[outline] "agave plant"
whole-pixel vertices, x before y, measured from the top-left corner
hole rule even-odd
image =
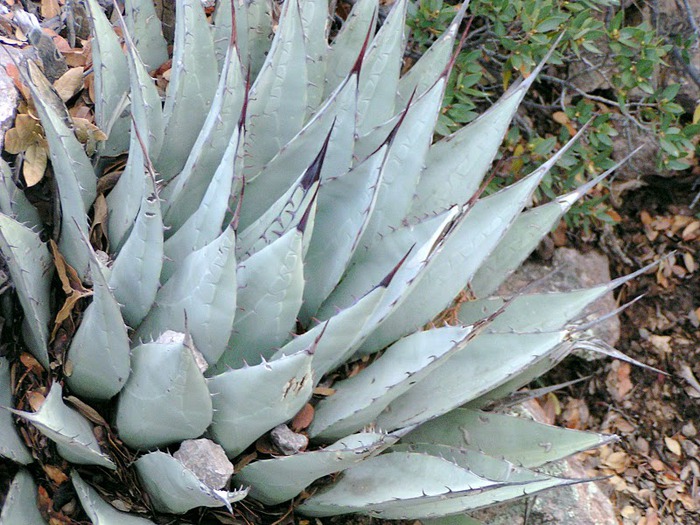
[[[377,30],[378,0],[359,0],[331,43],[328,0],[286,0],[277,13],[269,1],[219,2],[209,21],[199,0],[177,0],[171,76],[163,102],[149,72],[169,58],[151,0],[126,0],[121,32],[116,32],[95,0],[86,1],[91,19],[96,123],[108,137],[90,159],[73,134],[70,115],[37,66],[30,62],[24,74],[49,145],[60,223],[55,235],[43,226],[40,214],[13,182],[4,162],[0,187],[0,247],[23,315],[20,348],[0,360],[0,454],[21,465],[5,500],[0,521],[4,525],[45,523],[53,509],[37,504],[37,483],[51,494],[60,482],[46,477],[47,466],[64,472],[91,523],[147,524],[159,514],[183,514],[200,507],[227,507],[246,496],[269,506],[295,500],[296,511],[309,517],[356,513],[387,518],[425,519],[458,514],[549,488],[579,482],[547,474],[539,467],[614,438],[547,426],[493,407],[580,346],[583,333],[575,324],[585,307],[625,280],[571,292],[497,297],[495,291],[577,199],[601,178],[543,205],[526,209],[534,190],[571,142],[525,179],[481,199],[480,187],[513,116],[537,72],[513,86],[475,122],[437,143],[432,140],[466,3],[449,28],[408,72],[401,77],[407,0],[398,0]],[[178,451],[201,439],[239,465],[231,480],[211,481],[207,461],[187,461]],[[456,322],[424,329],[464,288],[469,291]],[[111,157],[128,154],[125,168],[111,191],[98,184]],[[83,290],[71,316],[59,311],[59,279],[65,292]],[[101,496],[119,485],[119,510]],[[307,421],[291,430],[286,425],[301,412]]]

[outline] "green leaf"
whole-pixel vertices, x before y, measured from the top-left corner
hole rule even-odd
[[[324,82],[327,64],[324,59],[328,49],[328,34],[330,29],[329,10],[329,0],[306,0],[300,4],[302,25],[304,36],[306,55],[308,87],[307,85],[308,107],[314,111],[322,101],[324,87]]]
[[[210,378],[207,382],[213,399],[214,417],[210,431],[213,437],[224,449],[229,457],[234,457],[242,452],[262,435],[273,428],[293,418],[311,397],[313,387],[311,363],[312,359],[312,349],[307,349],[296,354],[254,366],[231,370]]]
[[[96,197],[96,178],[92,165],[83,148],[72,131],[72,122],[63,103],[37,65],[33,61],[28,61],[29,87],[47,139],[52,166],[58,189],[62,219],[59,246],[62,254],[83,280],[87,276],[89,256],[88,250],[81,239],[88,234],[87,213]]]
[[[156,168],[166,181],[172,179],[183,167],[199,135],[215,96],[218,82],[218,70],[211,31],[207,21],[203,6],[200,0],[176,0],[175,39],[170,82],[167,89],[163,115],[165,126],[163,146],[155,163]]]
[[[212,421],[212,401],[204,378],[191,349],[181,342],[162,343],[157,342],[140,345],[132,352],[132,373],[119,398],[116,414],[116,422],[121,440],[130,447],[145,449],[164,446],[184,440],[201,436]]]
[[[257,364],[271,355],[278,348],[289,339],[295,325],[298,312],[301,305],[304,284],[302,231],[294,229],[250,257],[239,265],[237,274],[238,286],[238,308],[227,350],[217,364],[216,371],[222,371],[229,367],[237,368],[245,362],[249,364]]]
[[[266,60],[250,91],[246,125],[245,158],[244,175],[248,178],[257,174],[260,170],[303,126],[307,111],[307,77],[306,56],[300,9],[298,0],[291,0],[284,3],[278,29]]]
[[[325,81],[325,93],[329,94],[339,86],[349,74],[357,60],[367,39],[371,40],[374,35],[378,5],[378,0],[358,0],[354,4],[350,13],[327,53],[325,59],[327,66]]]
[[[93,253],[91,253],[90,272],[93,283],[93,299],[86,309],[68,350],[64,367],[67,382],[72,391],[82,396],[104,400],[109,399],[118,393],[126,383],[130,370],[130,351],[127,330],[121,315],[119,305],[110,291],[108,284]]]
[[[566,334],[559,332],[549,333],[483,333],[466,344],[463,349],[450,357],[442,364],[421,380],[403,395],[390,404],[377,420],[380,428],[394,429],[422,423],[486,394],[495,388],[504,384],[513,376],[544,359],[561,344]],[[468,330],[452,328],[452,330]]]
[[[38,491],[31,474],[26,469],[20,469],[15,476],[5,499],[0,515],[0,522],[4,525],[47,525],[38,509],[37,504]]]
[[[29,201],[23,191],[18,188],[13,181],[10,167],[5,160],[0,159],[0,213],[4,214],[23,224],[27,227],[36,231],[41,230],[43,224],[37,210]]]
[[[403,58],[405,18],[408,0],[397,0],[392,7],[392,9],[371,44],[364,59],[360,76],[358,106],[358,128],[361,133],[365,133],[392,117],[394,113],[394,105]]]
[[[14,421],[11,413],[3,408],[12,406],[12,387],[9,363],[5,357],[0,357],[0,455],[13,461],[25,465],[30,464],[33,460],[32,456],[21,438]]]
[[[244,498],[247,494],[247,490],[241,490],[230,492],[211,488],[197,478],[193,472],[188,469],[176,459],[166,453],[158,451],[144,455],[134,463],[139,476],[156,510],[169,513],[181,514],[197,507],[226,507],[231,513],[231,504]]]
[[[117,510],[99,496],[98,492],[81,479],[77,471],[73,470],[70,477],[81,504],[85,512],[94,525],[155,525],[153,521]]]
[[[239,135],[237,131],[243,107],[246,86],[236,47],[230,46],[228,51],[217,90],[206,120],[181,172],[163,192],[166,204],[165,213],[165,224],[172,229],[171,235],[177,230],[199,209],[203,198],[211,182],[212,175],[222,163],[227,147],[233,142],[238,142]]]
[[[615,440],[616,436],[606,436],[594,433],[578,431],[543,424],[530,419],[504,414],[488,413],[466,408],[458,408],[438,418],[423,424],[402,439],[402,443],[438,443],[479,452],[495,457],[504,458],[515,464],[530,468],[557,461],[581,451],[600,446]]]
[[[136,47],[148,71],[153,70],[168,60],[167,43],[163,35],[161,23],[156,14],[154,3],[149,0],[125,0],[125,12],[124,16],[129,34],[133,36]]]
[[[334,394],[321,400],[316,406],[314,418],[308,430],[310,437],[326,440],[338,438],[353,432],[369,424],[394,400],[408,391],[446,361],[453,355],[461,350],[475,334],[471,328],[446,327],[413,334],[396,342],[385,351],[381,357],[352,377],[333,383]],[[434,404],[440,397],[431,395],[430,399]],[[433,384],[436,389],[443,385]],[[389,428],[380,424],[379,428]]]
[[[25,316],[22,325],[24,338],[29,350],[45,368],[49,368],[48,342],[49,334],[48,325],[51,317],[50,306],[50,291],[53,272],[53,260],[46,246],[41,240],[38,234],[4,214],[0,214],[0,252],[8,266],[10,275]]]
[[[159,200],[153,181],[149,173],[142,182],[146,187],[142,190],[143,200],[133,228],[111,267],[109,284],[118,303],[122,305],[121,311],[125,321],[131,327],[137,327],[149,312],[154,302],[160,283],[160,276],[164,258],[163,237],[163,224]]]
[[[70,462],[76,464],[96,465],[115,470],[116,466],[109,457],[101,451],[90,422],[76,410],[65,405],[62,399],[62,388],[60,383],[53,383],[47,396],[37,412],[31,413],[8,408],[12,413],[28,421],[44,435],[56,443],[57,450],[61,457]]]
[[[129,90],[129,78],[127,60],[122,49],[118,38],[104,12],[96,0],[88,0],[86,4],[90,18],[92,57],[94,76],[95,108],[95,123],[108,137],[107,141],[100,145],[100,150],[103,155],[112,156],[122,154],[128,148],[130,121],[128,113],[121,115],[126,106],[126,100]]]
[[[234,481],[245,486],[250,486],[250,496],[268,505],[278,504],[296,497],[300,493],[316,479],[344,470],[378,453],[397,442],[398,435],[371,433],[367,432],[348,436],[322,449],[269,459],[256,461],[247,465],[234,477]]]
[[[137,330],[135,336],[136,340],[151,341],[168,330],[183,332],[189,331],[198,350],[202,353],[209,364],[216,363],[226,348],[236,310],[236,263],[234,251],[235,235],[232,228],[228,227],[217,239],[187,256],[182,264],[172,276],[158,291],[154,306]]]

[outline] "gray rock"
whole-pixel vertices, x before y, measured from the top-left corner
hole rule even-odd
[[[303,450],[307,447],[309,442],[308,437],[302,434],[298,434],[289,429],[286,425],[280,425],[271,430],[270,436],[270,441],[285,455],[293,455]]]
[[[506,297],[510,296],[537,280],[543,279],[527,292],[536,293],[562,291],[592,286],[610,281],[609,264],[607,256],[595,251],[582,253],[570,248],[557,248],[551,261],[546,263],[527,261],[499,287],[498,295]],[[616,315],[594,326],[591,330],[593,336],[600,339],[614,347],[620,336],[620,321]],[[613,310],[618,306],[611,291],[590,306],[584,313],[586,320],[592,320]]]
[[[0,93],[3,93],[0,97],[0,150],[4,145],[4,137],[6,132],[13,127],[15,114],[19,95],[11,79],[5,69],[5,65],[14,63],[6,51],[12,53],[14,49],[10,46],[2,45],[2,50],[0,50]]]
[[[214,442],[207,439],[196,439],[183,441],[178,451],[172,455],[187,468],[195,474],[198,479],[210,487],[217,489],[222,489],[228,482],[234,472],[234,468],[232,464],[228,459],[222,447]]]

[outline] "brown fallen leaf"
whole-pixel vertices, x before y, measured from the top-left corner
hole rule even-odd
[[[298,432],[307,428],[311,423],[313,419],[315,411],[311,404],[307,403],[296,415],[292,420],[291,424],[291,428],[294,432]]]
[[[42,467],[47,475],[47,477],[57,485],[61,485],[69,480],[68,476],[61,470],[57,467],[53,465],[46,464]]]
[[[27,187],[31,187],[37,184],[43,179],[47,166],[47,150],[38,144],[33,144],[26,149],[24,156],[24,161],[22,171]]]
[[[682,456],[682,449],[680,444],[677,440],[670,437],[664,437],[665,444],[669,451],[678,456]]]
[[[83,88],[83,77],[84,69],[81,67],[75,67],[70,69],[54,82],[54,88],[64,102],[69,100]]]
[[[59,16],[61,11],[57,0],[41,0],[41,14],[42,18],[47,19],[53,18]]]
[[[49,246],[52,253],[58,277],[61,282],[63,291],[66,295],[65,301],[62,307],[59,311],[56,317],[50,339],[53,340],[58,329],[64,321],[70,317],[77,301],[82,298],[92,295],[92,290],[85,289],[74,268],[68,265],[61,253],[59,252],[58,247],[53,240],[49,240]]]

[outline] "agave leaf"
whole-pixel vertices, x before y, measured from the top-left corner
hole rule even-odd
[[[353,353],[353,342],[358,338],[358,329],[370,318],[386,292],[386,285],[381,285],[374,289],[351,306],[341,311],[322,324],[318,324],[313,328],[289,342],[272,356],[272,361],[287,355],[292,355],[316,343],[312,364],[314,375],[314,383],[316,384],[329,372],[344,363]]]
[[[125,13],[124,17],[129,34],[133,37],[136,47],[148,71],[153,70],[168,60],[167,43],[164,37],[160,21],[156,15],[154,4],[151,0],[125,0]]]
[[[416,195],[411,212],[412,216],[421,216],[438,212],[456,204],[463,204],[475,193],[495,156],[512,119],[528,89],[536,79],[539,68],[524,81],[509,88],[500,99],[476,120],[433,145],[427,155],[426,164],[417,187]]]
[[[361,350],[366,353],[378,350],[402,336],[417,330],[450,305],[453,299],[468,283],[487,257],[496,247],[520,213],[541,180],[578,138],[579,133],[550,159],[525,178],[493,195],[478,201],[464,212],[445,240],[441,251],[432,259],[420,281],[412,289],[409,296],[402,303],[368,340]]]
[[[415,452],[394,452],[367,459],[359,464],[344,471],[343,476],[327,488],[316,493],[302,503],[298,511],[310,516],[327,516],[353,512],[365,513],[386,503],[403,503],[418,501],[424,498],[446,497],[455,492],[464,491],[478,491],[501,485],[501,483],[488,480],[448,460],[427,454]]]
[[[24,312],[23,331],[28,348],[47,370],[49,362],[47,343],[49,334],[48,325],[51,316],[50,309],[50,290],[53,271],[53,262],[48,250],[38,234],[4,214],[0,214],[0,251],[9,268],[10,275]]]
[[[122,113],[129,90],[129,75],[127,61],[118,38],[104,12],[96,0],[88,0],[86,4],[90,18],[92,55],[94,76],[94,91],[96,95],[95,106],[95,123],[108,137],[107,141],[100,145],[100,150],[103,155],[112,156],[118,155],[127,150],[129,139],[130,119],[128,113]]]
[[[246,85],[236,47],[230,46],[228,52],[217,90],[206,120],[183,169],[180,173],[164,191],[167,207],[165,214],[165,224],[174,230],[179,229],[198,209],[211,181],[212,175],[221,164],[228,145],[233,141],[238,142],[238,125],[243,107]]]
[[[139,476],[156,510],[163,512],[180,514],[197,507],[226,507],[231,513],[231,504],[244,498],[247,494],[247,490],[239,490],[231,492],[213,489],[198,479],[194,474],[175,458],[163,452],[157,451],[144,455],[134,463]]]
[[[37,412],[31,413],[8,408],[11,412],[28,421],[47,437],[56,443],[59,454],[70,463],[96,465],[116,470],[116,466],[107,455],[102,452],[93,432],[92,424],[76,410],[65,405],[62,399],[62,388],[60,383],[53,383],[47,396],[40,408]]]
[[[198,350],[202,353],[209,364],[216,363],[226,348],[236,310],[236,262],[234,254],[235,235],[232,228],[228,227],[219,237],[202,248],[188,255],[174,274],[157,292],[155,304],[136,332],[136,338],[145,341],[155,339],[167,330],[183,332],[189,331]]]
[[[33,461],[32,455],[27,448],[19,434],[11,413],[3,408],[12,406],[12,388],[9,363],[5,357],[0,357],[0,455],[13,461],[20,464],[27,465]]]
[[[107,231],[110,245],[115,252],[119,250],[128,237],[130,232],[134,225],[144,198],[144,178],[148,176],[146,169],[146,159],[136,132],[137,128],[135,122],[132,122],[131,130],[130,151],[125,168],[115,186],[106,198],[108,211],[108,218]]]
[[[248,68],[252,78],[257,78],[265,62],[270,50],[270,42],[275,32],[273,29],[273,10],[272,3],[266,0],[253,0],[250,2],[245,2],[247,17],[247,31],[248,51],[246,55],[241,55],[247,57]]]
[[[42,222],[37,210],[29,201],[23,191],[20,191],[14,183],[12,179],[10,166],[4,160],[0,159],[0,213],[4,214],[13,218],[19,222],[32,229],[38,232],[42,227]]]
[[[228,348],[217,364],[216,370],[222,371],[229,367],[237,368],[244,363],[257,364],[271,355],[281,345],[289,339],[296,322],[296,317],[301,305],[304,284],[303,269],[303,252],[302,232],[295,228],[252,256],[239,265],[237,274],[238,286],[238,307]]]
[[[423,97],[407,108],[405,114],[398,123],[390,138],[386,161],[382,167],[381,184],[378,193],[376,205],[360,243],[369,247],[380,236],[401,225],[411,206],[418,181],[428,149],[432,141],[434,127],[440,110],[446,79],[442,76]]]
[[[320,176],[322,180],[341,175],[350,168],[352,160],[352,150],[354,138],[357,88],[357,72],[355,72],[334,92],[300,132],[285,146],[277,154],[254,178],[246,179],[247,183],[239,221],[240,228],[246,228],[256,220],[264,210],[268,209],[294,184],[295,178],[304,173],[312,163],[325,139],[329,139],[325,158]]]
[[[155,163],[157,169],[166,182],[178,174],[185,164],[188,156],[199,135],[213,101],[218,83],[218,71],[212,35],[201,0],[177,0],[174,48],[170,81],[167,89],[163,115],[165,126],[163,146]]]
[[[212,421],[212,404],[205,380],[197,364],[192,350],[179,342],[169,343],[148,343],[134,348],[132,356],[132,373],[119,398],[116,415],[116,421],[120,437],[126,444],[135,448],[153,448],[201,436]]]
[[[26,469],[20,469],[15,476],[5,499],[0,515],[0,522],[3,525],[47,525],[38,509],[37,504],[38,491],[31,474]]]
[[[339,177],[331,178],[324,181],[319,196],[314,229],[305,259],[305,268],[306,284],[300,318],[302,324],[307,324],[312,316],[337,285],[346,269],[358,245],[375,205],[383,164],[387,158],[387,148],[383,147],[351,171]]]
[[[397,0],[394,4],[391,11],[369,47],[360,77],[358,107],[358,128],[360,133],[364,133],[393,116],[394,112],[394,105],[403,58],[405,19],[408,0]]]
[[[421,523],[424,525],[485,525],[484,523],[463,513],[459,514],[427,519],[421,519]]]
[[[233,457],[241,453],[263,434],[276,426],[289,420],[304,406],[311,396],[313,387],[311,362],[313,356],[309,348],[296,354],[283,357],[275,361],[228,371],[208,379],[208,385],[212,396],[214,412],[214,419],[210,430],[214,438],[225,450],[228,456]]]
[[[512,377],[533,364],[543,359],[560,344],[566,334],[559,332],[520,334],[504,333],[483,333],[467,344],[463,351],[451,356],[444,365],[436,369],[402,396],[390,404],[377,420],[381,428],[392,429],[420,423],[441,415],[478,397],[503,384]]]
[[[245,260],[298,226],[307,214],[307,210],[312,209],[312,218],[315,217],[316,201],[318,194],[320,174],[327,149],[329,134],[319,153],[307,169],[287,191],[254,222],[242,231],[237,240],[237,255],[240,261]]]
[[[234,175],[236,156],[240,144],[241,132],[240,127],[231,138],[221,162],[214,175],[198,208],[185,222],[164,244],[165,257],[161,279],[165,283],[179,267],[188,255],[216,239],[221,234],[224,221],[229,205],[229,197],[234,194],[241,181]]]
[[[315,316],[319,319],[327,319],[339,308],[345,308],[354,303],[355,299],[367,293],[377,285],[414,246],[425,246],[434,244],[438,235],[455,217],[457,213],[456,209],[414,224],[406,225],[384,236],[369,249],[361,247],[355,253],[350,266],[343,278],[323,304]]]
[[[87,212],[96,198],[96,177],[91,164],[82,146],[69,126],[70,119],[63,103],[36,64],[28,60],[29,85],[35,105],[45,132],[55,178],[58,186],[62,218],[59,246],[67,261],[78,273],[81,278],[85,279],[88,269],[89,253],[82,240],[83,235],[88,235]]]
[[[554,462],[579,452],[605,444],[615,440],[616,436],[606,436],[594,433],[578,431],[547,425],[528,419],[505,414],[487,413],[466,408],[458,408],[438,418],[421,425],[402,439],[402,443],[440,443],[453,447],[483,452],[493,457],[504,458],[515,464],[530,468],[538,467],[544,464]]]
[[[310,437],[326,440],[335,439],[353,432],[372,422],[390,403],[411,389],[414,384],[432,376],[431,372],[439,367],[453,355],[463,349],[475,334],[474,329],[469,327],[446,327],[422,332],[418,332],[400,340],[388,348],[381,357],[352,377],[336,382],[333,386],[335,393],[331,396],[321,400],[316,406],[314,418],[308,430]],[[442,401],[441,396],[431,396],[431,402],[437,403]],[[430,384],[437,389],[443,385]]]
[[[248,178],[258,173],[261,169],[303,126],[307,111],[307,79],[306,56],[301,19],[299,0],[292,0],[284,3],[278,30],[263,66],[250,91],[246,125],[245,162],[244,175]]]
[[[329,1],[325,0],[308,0],[300,4],[302,25],[305,42],[308,84],[307,91],[307,102],[310,110],[315,110],[321,102],[323,97],[326,63],[324,59],[328,49],[328,34],[330,27]]]
[[[164,257],[163,236],[163,224],[158,196],[151,176],[147,175],[143,183],[147,187],[141,192],[143,196],[142,203],[133,228],[112,266],[109,280],[109,284],[118,303],[122,305],[121,312],[127,324],[132,327],[138,327],[153,305],[160,282],[160,275]]]
[[[324,92],[328,94],[335,90],[344,80],[352,69],[366,42],[374,36],[378,6],[377,0],[358,0],[353,6],[347,19],[327,52],[325,59],[326,64],[325,87]]]
[[[452,51],[461,22],[470,3],[468,0],[462,3],[449,27],[430,47],[399,81],[396,99],[396,107],[405,107],[409,102],[414,92],[420,96],[436,83],[449,67]]]
[[[574,481],[542,474],[518,467],[507,461],[491,457],[479,452],[441,445],[420,443],[412,445],[399,445],[393,450],[425,453],[446,459],[485,478],[497,483],[495,487],[490,487],[485,490],[465,490],[453,493],[443,497],[425,497],[418,500],[400,500],[375,506],[371,510],[372,515],[397,517],[402,515],[420,517],[432,515],[436,516],[455,511],[462,512],[516,497],[525,493],[530,493],[561,485],[565,485]],[[439,512],[434,509],[445,509]]]
[[[121,390],[129,377],[130,361],[129,337],[121,314],[119,305],[112,294],[93,253],[91,253],[90,270],[93,283],[93,301],[86,309],[66,355],[65,369],[67,382],[72,390],[82,396],[104,400],[111,398]]]
[[[342,471],[386,449],[397,441],[398,435],[373,433],[369,432],[348,436],[327,447],[318,450],[253,462],[245,466],[234,478],[237,483],[250,486],[250,496],[266,504],[275,505],[294,498],[315,480],[334,473]]]
[[[96,491],[83,480],[74,469],[71,473],[71,479],[81,504],[85,512],[94,525],[155,525],[154,522],[145,518],[119,511],[103,500]]]

